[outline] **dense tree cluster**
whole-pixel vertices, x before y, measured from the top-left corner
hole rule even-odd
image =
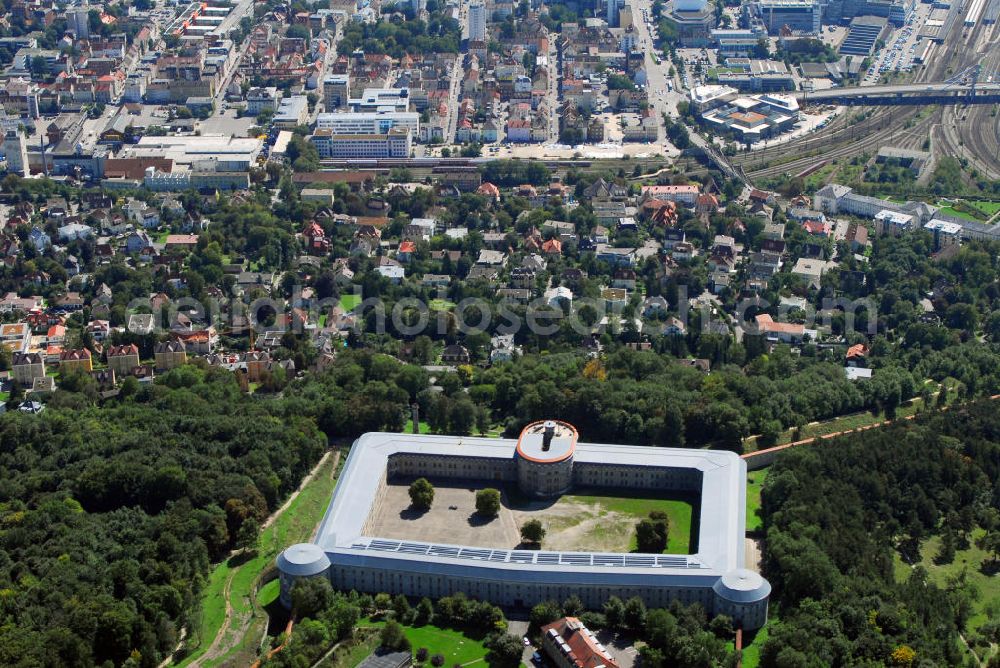
[[[431,13],[428,20],[413,18],[409,20],[381,20],[375,24],[351,23],[343,28],[343,34],[338,44],[338,52],[349,53],[360,48],[367,54],[387,54],[397,59],[409,54],[458,53],[461,37],[461,28],[457,21],[444,13],[436,11]]]
[[[919,560],[919,545],[931,535],[946,532],[967,543],[973,530],[980,528],[994,536],[1000,522],[1000,464],[1000,419],[992,402],[983,402],[958,410],[924,416],[913,422],[837,439],[824,445],[790,451],[776,462],[764,485],[762,510],[767,538],[765,573],[773,584],[779,621],[773,622],[762,650],[762,665],[769,668],[821,665],[884,665],[913,652],[919,665],[958,665],[962,662],[958,638],[969,617],[974,594],[961,578],[940,588],[919,565],[903,582],[894,579],[893,551],[912,564]]]
[[[0,422],[0,665],[92,665],[104,663],[156,666],[176,645],[180,627],[192,619],[209,565],[234,547],[243,525],[261,521],[295,487],[326,446],[311,421],[286,412],[283,403],[255,401],[241,394],[232,374],[186,366],[164,375],[163,382],[97,408],[80,400],[82,396],[58,392],[40,416],[6,415]]]

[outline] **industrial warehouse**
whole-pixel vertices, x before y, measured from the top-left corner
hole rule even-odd
[[[732,452],[577,443],[577,430],[567,423],[550,421],[527,425],[517,440],[387,433],[367,433],[354,443],[329,507],[313,543],[293,545],[277,557],[283,604],[290,605],[290,591],[297,578],[325,576],[336,589],[438,598],[460,592],[501,606],[524,607],[577,594],[587,607],[598,608],[611,596],[642,598],[648,606],[662,607],[677,599],[687,604],[698,602],[714,614],[726,614],[745,629],[759,628],[766,622],[770,583],[744,566],[746,464]],[[418,476],[471,488],[479,483],[502,486],[536,500],[553,500],[575,488],[615,489],[619,494],[686,493],[700,495],[696,545],[691,554],[660,554],[506,549],[452,543],[461,530],[457,523],[443,526],[418,540],[374,533],[390,481]]]

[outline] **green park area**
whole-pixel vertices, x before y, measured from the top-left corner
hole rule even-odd
[[[904,561],[898,553],[894,556],[894,565],[896,580],[901,582],[908,578],[914,566],[919,565],[926,570],[931,581],[943,588],[963,577],[979,594],[973,602],[973,610],[967,625],[967,631],[974,631],[990,617],[989,610],[995,615],[1000,609],[1000,580],[993,571],[990,555],[976,545],[976,541],[985,533],[983,529],[977,529],[971,533],[967,544],[960,544],[956,550],[954,559],[947,563],[942,562],[937,558],[941,550],[941,535],[934,535],[922,544],[919,563],[912,566]]]

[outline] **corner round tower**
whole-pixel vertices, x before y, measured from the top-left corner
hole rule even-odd
[[[767,622],[768,603],[771,587],[770,583],[758,573],[741,567],[726,573],[714,584],[715,603],[714,610],[715,614],[723,614],[732,618],[735,623],[748,630],[756,629],[762,627]]]
[[[561,495],[572,487],[573,479],[573,458],[578,436],[577,430],[571,424],[560,421],[548,420],[531,423],[524,428],[519,436],[516,449],[518,480],[520,489],[526,494],[537,497],[549,497]]]
[[[303,578],[327,576],[330,565],[329,559],[325,551],[317,545],[310,543],[300,543],[291,546],[278,555],[275,563],[279,572],[280,586],[280,602],[287,608],[291,608],[292,603],[290,598],[291,590],[297,580]]]

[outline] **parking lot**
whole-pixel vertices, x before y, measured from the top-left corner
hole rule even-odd
[[[894,30],[883,49],[874,55],[871,67],[867,70],[862,85],[870,85],[878,83],[884,78],[896,73],[906,73],[911,71],[915,65],[914,60],[918,51],[924,44],[916,38],[927,19],[933,5],[920,3],[916,8],[904,26]]]

